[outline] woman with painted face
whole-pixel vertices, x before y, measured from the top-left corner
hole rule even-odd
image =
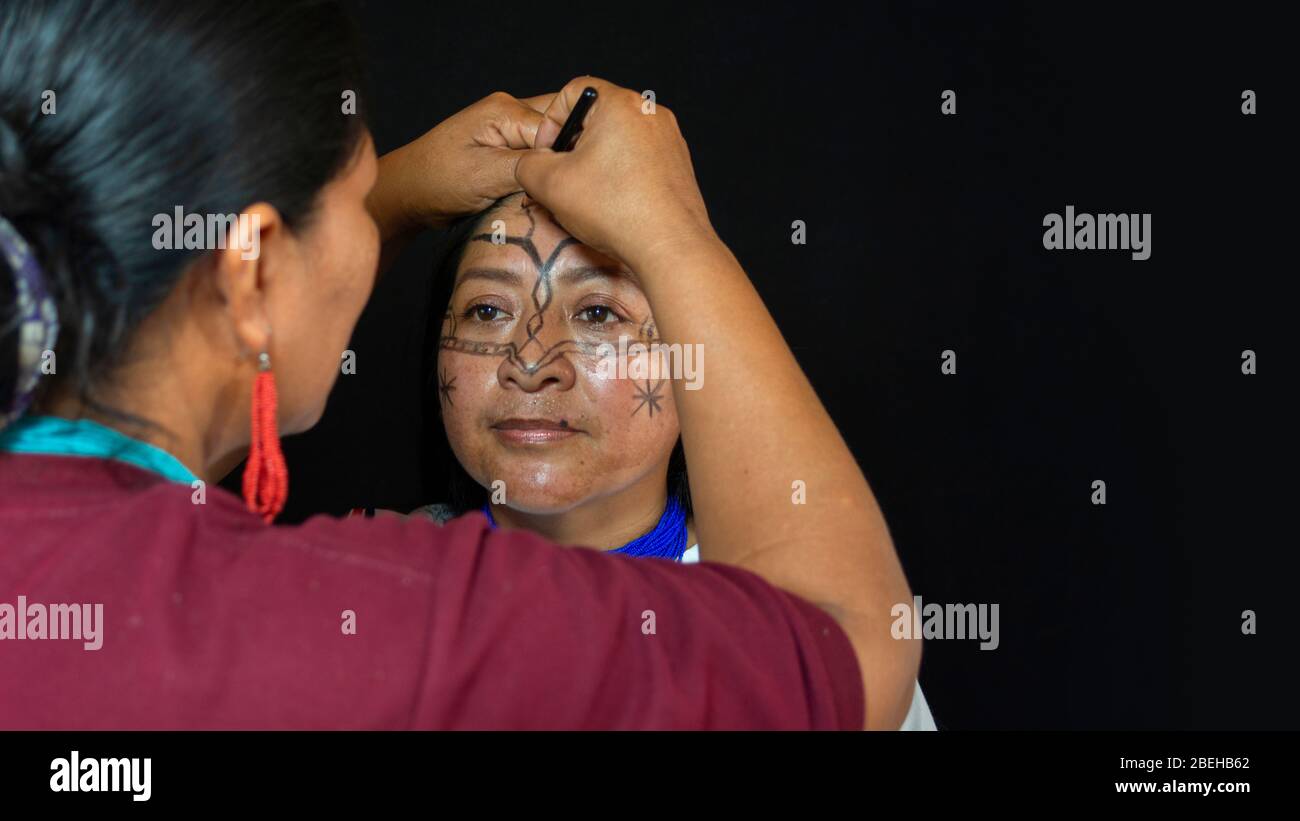
[[[426,463],[449,467],[450,500],[413,511],[442,523],[471,511],[482,511],[496,527],[535,532],[555,542],[633,556],[669,559],[692,565],[700,560],[679,421],[670,381],[680,381],[686,392],[702,389],[709,378],[703,350],[663,342],[636,271],[572,238],[542,205],[516,193],[454,227],[447,235],[432,278],[431,321],[426,340],[425,382],[431,423],[439,428],[430,438]],[[936,729],[918,683],[902,729]]]
[[[506,529],[525,528],[559,542],[676,559],[695,554],[689,490],[679,443],[680,430],[667,367],[648,302],[634,272],[619,261],[575,241],[539,203],[512,195],[453,229],[442,262],[432,278],[431,319],[426,343],[428,403],[440,416],[446,442],[434,442],[427,461],[450,467],[451,504],[422,510],[440,520],[479,509]],[[656,539],[630,544],[657,529]],[[453,459],[436,445],[449,443]],[[651,348],[658,357],[651,369]]]
[[[897,727],[910,705],[920,645],[890,636],[891,606],[911,596],[872,493],[739,265],[711,228],[675,118],[665,106],[646,117],[635,92],[581,77],[551,97],[524,101],[496,94],[380,159],[365,128],[359,66],[348,21],[332,2],[7,2],[0,8],[0,561],[0,600],[103,614],[90,648],[70,622],[0,616],[0,726],[12,728],[353,727]],[[525,530],[497,530],[475,513],[440,528],[414,518],[337,519],[320,515],[295,528],[273,524],[292,485],[277,442],[316,423],[377,270],[414,232],[478,210],[521,188],[577,240],[635,271],[662,340],[699,346],[718,362],[699,391],[671,384],[706,563],[694,568],[567,549]],[[156,242],[161,214],[231,226],[221,242],[184,231],[182,247]],[[548,149],[584,87],[600,91],[572,153]],[[552,435],[518,425],[554,416],[523,404],[494,426],[506,440]],[[243,498],[212,484],[247,451]],[[519,345],[516,364],[537,375],[536,346]],[[788,503],[794,479],[807,482],[807,505]],[[537,345],[550,345],[554,327],[536,326]]]

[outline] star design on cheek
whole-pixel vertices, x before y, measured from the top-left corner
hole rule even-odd
[[[666,380],[660,380],[652,384],[650,380],[646,380],[644,389],[639,386],[635,387],[637,399],[640,401],[631,415],[636,415],[642,407],[648,407],[651,419],[656,411],[662,412],[660,391]]]
[[[455,390],[455,385],[456,377],[447,378],[446,370],[440,370],[439,375],[439,391],[443,400],[450,406],[454,405],[450,394]]]

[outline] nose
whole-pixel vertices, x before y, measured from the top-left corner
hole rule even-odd
[[[557,391],[566,391],[572,388],[576,380],[576,370],[565,352],[574,345],[568,337],[567,330],[555,309],[547,310],[551,299],[547,294],[541,301],[539,309],[515,328],[515,354],[503,360],[498,369],[498,383],[505,389],[515,388],[531,394],[550,388]],[[537,284],[538,289],[549,287],[549,282],[543,277]]]
[[[544,355],[541,359],[535,362],[528,362],[520,357],[505,357],[498,369],[498,382],[504,388],[521,390],[528,394],[550,389],[561,391],[566,391],[572,388],[576,379],[576,372],[568,357],[563,352],[556,350]]]

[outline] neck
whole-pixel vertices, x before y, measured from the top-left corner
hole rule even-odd
[[[229,442],[227,437],[210,433],[220,426],[214,424],[218,418],[230,418],[222,409],[229,405],[214,400],[200,386],[180,384],[180,371],[169,377],[165,368],[155,368],[147,378],[132,379],[128,368],[115,381],[116,389],[104,394],[96,394],[94,403],[85,403],[70,390],[54,390],[35,408],[33,412],[71,419],[89,419],[168,452],[196,476],[208,483],[220,480],[233,465],[244,450]],[[228,424],[226,428],[238,429],[238,425]],[[112,412],[103,411],[100,406],[110,408]]]
[[[667,503],[666,477],[657,473],[648,480],[616,494],[592,499],[564,512],[539,514],[519,511],[504,505],[492,504],[492,513],[498,524],[505,529],[525,529],[539,534],[556,543],[608,550],[619,548],[653,529],[663,514]]]

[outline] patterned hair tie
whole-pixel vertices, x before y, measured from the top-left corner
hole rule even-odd
[[[59,329],[56,305],[47,291],[42,271],[30,247],[10,222],[0,215],[0,252],[15,280],[16,327],[18,363],[12,401],[7,409],[0,407],[0,429],[20,417],[29,407],[42,371],[43,353],[54,349]]]

